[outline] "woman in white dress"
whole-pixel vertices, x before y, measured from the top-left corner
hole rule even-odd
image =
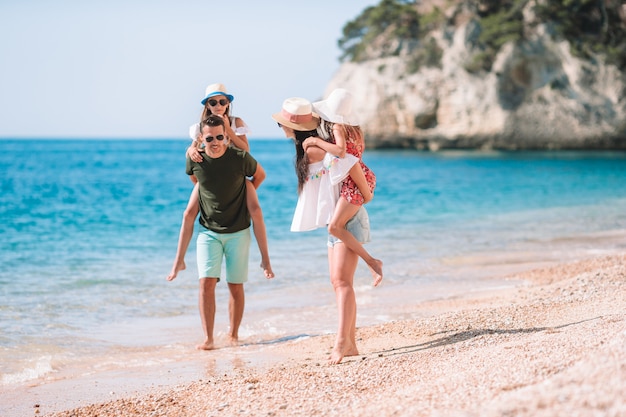
[[[332,217],[340,193],[339,184],[357,163],[359,159],[351,155],[341,158],[332,155],[317,147],[310,147],[305,151],[302,144],[308,137],[316,136],[319,119],[312,111],[311,103],[305,99],[296,97],[285,100],[281,111],[272,116],[283,130],[286,136],[294,140],[296,151],[296,168],[299,196],[291,227],[291,231],[304,231],[313,230],[319,227],[327,227]],[[354,276],[358,262],[359,256],[340,241],[329,235],[328,248],[328,257],[330,277],[335,293],[338,310],[338,330],[336,340],[329,359],[330,364],[339,364],[345,356],[359,355],[356,343],[356,299],[353,286]],[[369,219],[363,206],[347,225],[348,230],[362,243],[369,242]],[[366,193],[370,192],[369,187],[364,182],[362,192]]]

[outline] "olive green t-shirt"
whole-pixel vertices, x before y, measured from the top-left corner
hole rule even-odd
[[[187,157],[186,169],[187,175],[193,175],[198,179],[199,187],[200,217],[199,221],[202,226],[217,233],[234,233],[250,227],[250,217],[246,203],[246,178],[253,176],[257,168],[257,162],[250,154],[245,151],[233,148],[227,148],[225,154],[218,158],[212,158],[202,152],[203,161],[198,163]]]

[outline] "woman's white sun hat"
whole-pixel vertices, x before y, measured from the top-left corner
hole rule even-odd
[[[205,105],[208,99],[214,96],[221,95],[225,96],[231,103],[234,99],[234,96],[227,93],[226,87],[220,83],[214,83],[206,87],[205,94],[205,98],[201,101],[202,105]]]
[[[314,111],[324,120],[334,123],[345,124],[353,126],[359,126],[359,121],[358,117],[355,113],[352,105],[353,101],[353,95],[345,89],[341,88],[334,89],[326,100],[319,101],[312,104]]]
[[[316,129],[319,124],[319,118],[312,110],[312,103],[305,98],[295,97],[284,100],[281,111],[272,115],[273,119],[282,125],[286,126],[299,131],[307,131]]]

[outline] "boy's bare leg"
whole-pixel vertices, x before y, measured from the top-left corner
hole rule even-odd
[[[248,210],[252,219],[254,235],[258,245],[261,256],[261,267],[266,278],[269,279],[275,276],[272,269],[270,261],[266,229],[262,211],[254,185],[249,181],[246,182],[246,199]]]
[[[204,342],[196,347],[198,350],[210,350],[214,349],[214,341],[213,337],[215,313],[216,309],[215,300],[215,289],[218,279],[208,277],[199,279],[199,308],[203,330],[205,334],[205,338]]]
[[[186,269],[186,266],[184,258],[193,235],[194,223],[199,212],[199,204],[198,185],[196,184],[193,189],[189,199],[188,204],[184,212],[179,237],[176,255],[172,268],[166,279],[170,281],[174,280],[179,272]]]
[[[362,244],[345,228],[346,224],[358,211],[360,206],[348,202],[345,198],[341,197],[338,202],[331,222],[328,227],[329,233],[339,239],[352,251],[367,263],[373,278],[373,286],[379,285],[383,278],[383,262],[373,257],[367,252]]]

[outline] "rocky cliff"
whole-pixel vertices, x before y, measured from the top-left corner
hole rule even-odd
[[[400,147],[435,150],[453,148],[486,149],[626,149],[626,75],[615,66],[608,65],[599,57],[593,60],[580,59],[572,55],[568,41],[556,40],[547,24],[530,24],[534,17],[531,7],[524,10],[525,32],[524,40],[505,44],[499,50],[489,71],[471,72],[467,70],[469,60],[475,53],[476,40],[480,29],[471,9],[458,5],[446,11],[449,23],[431,32],[427,38],[434,45],[425,45],[425,41],[411,43],[396,41],[384,45],[397,51],[394,55],[354,62],[343,63],[327,86],[325,97],[335,88],[342,87],[352,91],[369,147]],[[437,65],[411,68],[416,52],[427,46],[441,51]]]

